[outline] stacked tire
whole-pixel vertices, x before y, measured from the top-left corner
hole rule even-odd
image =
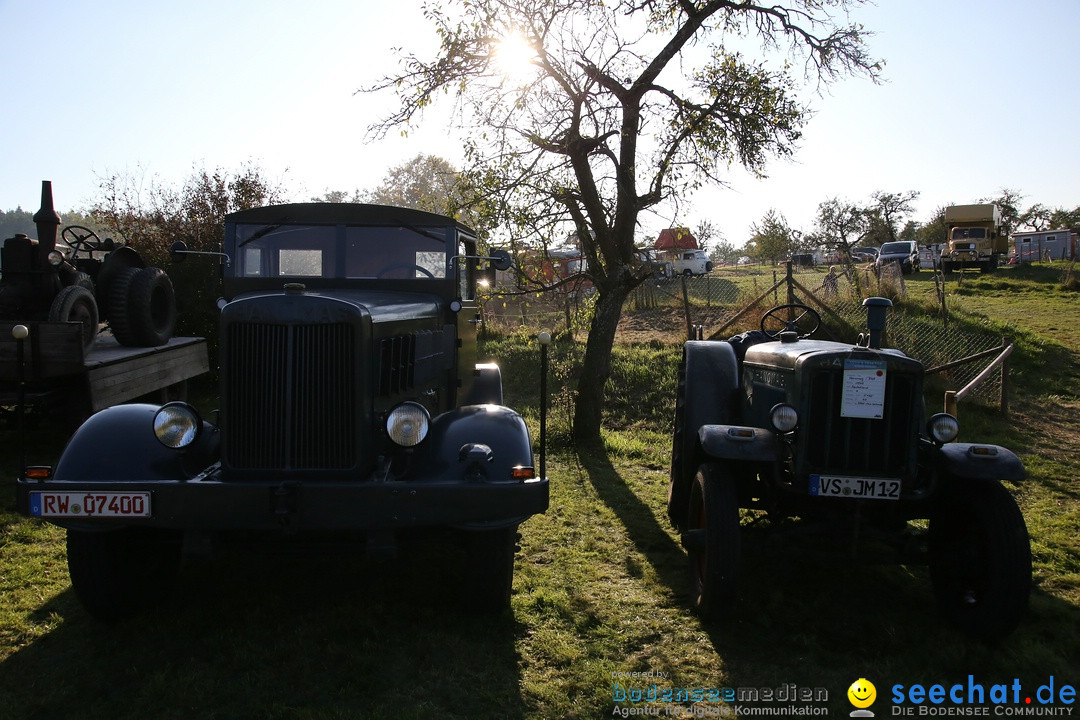
[[[108,288],[106,299],[109,323],[118,344],[136,347],[151,347],[163,345],[172,337],[177,317],[175,294],[171,281],[163,269],[153,267],[129,267],[119,270]]]

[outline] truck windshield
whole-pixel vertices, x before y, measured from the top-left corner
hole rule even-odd
[[[986,228],[953,228],[951,236],[951,240],[977,240],[986,239],[987,234]]]
[[[235,266],[231,272],[237,277],[295,277],[407,279],[420,278],[445,278],[447,274],[447,227],[433,227],[314,225],[273,225],[237,224],[235,232]]]
[[[880,251],[881,254],[901,254],[911,252],[912,249],[910,243],[906,242],[894,242],[882,244]]]

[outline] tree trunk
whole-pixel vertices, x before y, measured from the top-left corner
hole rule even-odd
[[[606,384],[611,374],[611,354],[623,306],[632,288],[616,282],[604,289],[598,288],[598,295],[586,347],[578,389],[574,418],[573,437],[578,446],[599,445],[602,414]]]

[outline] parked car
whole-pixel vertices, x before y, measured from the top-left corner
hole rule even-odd
[[[910,274],[920,270],[921,262],[917,243],[913,241],[896,241],[885,243],[881,248],[875,263],[879,270],[890,263],[899,263],[902,274]]]
[[[869,247],[857,247],[852,249],[850,254],[853,261],[856,262],[874,262],[877,258],[879,252],[877,248]]]

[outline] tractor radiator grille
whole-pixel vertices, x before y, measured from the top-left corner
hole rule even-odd
[[[841,417],[841,401],[843,389],[843,372],[819,372],[811,378],[807,420],[806,461],[813,472],[858,475],[906,477],[914,473],[917,425],[921,390],[915,376],[890,371],[886,381],[883,420]]]
[[[228,326],[226,356],[223,360],[223,454],[225,463],[233,469],[342,470],[357,465],[357,362],[353,327],[346,323],[299,325],[236,323]]]

